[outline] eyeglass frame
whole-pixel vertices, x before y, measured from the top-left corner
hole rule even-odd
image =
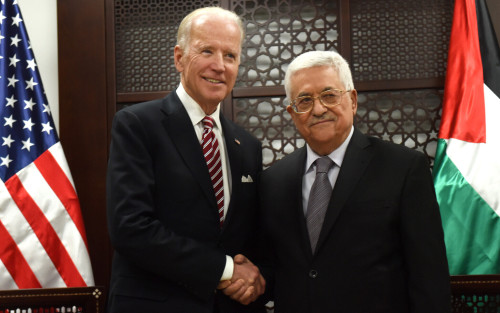
[[[297,97],[290,102],[290,105],[296,114],[303,114],[308,113],[311,111],[314,106],[314,101],[317,99],[324,107],[331,108],[341,104],[342,102],[342,97],[345,93],[353,91],[351,90],[345,90],[339,89],[333,88],[335,89],[330,89],[322,91],[319,95],[315,97],[311,96],[301,96]],[[326,92],[330,92],[331,91],[338,91],[341,93],[339,102],[333,105],[327,104],[324,103],[321,98],[321,95]],[[300,99],[302,98],[312,98],[313,102],[313,103],[310,108],[306,111],[301,112],[297,111],[297,107],[295,104],[299,98]]]

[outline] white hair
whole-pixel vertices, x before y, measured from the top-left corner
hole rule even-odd
[[[187,52],[190,39],[191,29],[192,24],[196,17],[207,14],[211,14],[218,15],[223,17],[229,22],[233,22],[237,25],[240,30],[241,36],[241,43],[243,43],[245,33],[243,28],[243,24],[241,19],[238,15],[231,11],[224,9],[220,7],[203,7],[205,8],[200,8],[193,11],[183,18],[179,26],[177,34],[177,43],[184,52]]]
[[[334,51],[309,51],[311,52],[306,52],[300,55],[293,60],[288,67],[285,75],[284,84],[287,98],[291,101],[291,78],[295,72],[304,69],[319,66],[332,66],[337,72],[342,83],[343,83],[346,90],[350,90],[354,89],[354,86],[350,69],[346,60],[338,53]]]

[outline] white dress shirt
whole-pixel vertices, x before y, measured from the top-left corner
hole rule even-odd
[[[214,119],[215,123],[213,130],[214,133],[218,142],[221,158],[221,162],[223,177],[224,205],[224,217],[226,216],[228,207],[230,201],[232,184],[231,179],[229,163],[229,159],[227,154],[223,131],[220,120],[220,103],[214,113],[213,112],[210,116]],[[189,116],[201,146],[203,131],[203,118],[207,115],[201,108],[199,104],[190,96],[186,92],[181,83],[176,90],[177,94],[185,108]],[[234,264],[233,260],[230,256],[226,256],[226,265],[221,280],[231,279],[233,274]]]

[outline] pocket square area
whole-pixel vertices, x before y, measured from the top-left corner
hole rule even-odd
[[[252,177],[250,175],[246,176],[243,175],[241,179],[241,182],[244,183],[252,183],[253,181]]]

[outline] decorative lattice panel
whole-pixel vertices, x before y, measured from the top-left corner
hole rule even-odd
[[[500,295],[491,293],[490,294],[476,293],[478,294],[454,295],[452,298],[452,313],[500,313]]]
[[[267,167],[277,160],[281,159],[283,156],[292,152],[297,148],[303,146],[305,142],[298,134],[292,120],[283,103],[284,97],[262,97],[258,98],[253,98],[235,99],[233,103],[233,111],[236,123],[241,125],[262,141],[263,151],[263,165]]]
[[[440,118],[442,91],[431,89],[428,90],[417,90],[382,92],[359,92],[358,97],[358,110],[355,120],[355,124],[363,133],[410,147],[428,155],[431,165],[435,155]],[[233,107],[236,122],[244,127],[263,142],[263,162],[266,167],[305,144],[304,140],[299,135],[283,103],[284,97],[270,97],[268,98],[255,98],[235,99]]]
[[[358,95],[358,109],[356,119],[356,126],[364,133],[389,141],[404,145],[422,152],[428,156],[432,165],[436,150],[441,112],[442,91],[433,89],[427,89],[425,90],[411,90],[384,92],[360,92]]]
[[[397,80],[439,78],[445,76],[448,43],[451,26],[453,6],[453,0],[421,0],[417,1],[399,0],[384,1],[362,0],[349,1],[351,12],[351,32],[353,77],[355,82],[370,81]]]
[[[278,86],[282,85],[287,66],[295,57],[304,52],[312,50],[338,50],[338,33],[339,25],[337,1],[328,0],[306,1],[248,0],[232,0],[231,7],[244,21],[246,33],[246,39],[243,45],[242,60],[239,71],[239,78],[236,87],[265,86]]]
[[[177,29],[183,17],[196,8],[215,5],[219,5],[219,0],[192,0],[176,1],[154,0],[115,0],[115,7],[116,88],[118,93],[169,91],[174,90],[179,84],[179,75],[174,65],[173,58],[173,50],[176,43]]]

